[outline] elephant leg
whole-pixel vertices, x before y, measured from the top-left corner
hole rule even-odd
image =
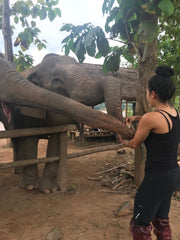
[[[15,138],[11,139],[11,140],[13,148],[13,161],[17,161],[20,160],[20,156],[18,155],[20,155],[20,151],[18,150],[19,148],[19,143],[18,139]],[[14,173],[17,174],[22,174],[23,172],[23,167],[15,167],[14,169]]]
[[[22,138],[17,138],[12,140],[13,144],[14,152],[14,160],[16,161],[21,160],[36,159],[37,157],[37,152],[38,138],[36,137],[30,137],[24,138],[26,137]],[[29,190],[31,190],[38,187],[38,184],[39,180],[37,164],[32,165],[26,166],[23,169],[22,182],[22,186],[28,189]]]
[[[45,193],[47,193],[56,192],[60,190],[60,188],[58,180],[59,165],[59,161],[55,161],[51,163],[46,163],[45,167],[44,168],[42,176],[40,180],[39,186],[39,190]],[[50,136],[48,143],[47,153],[47,157],[58,156],[59,156],[60,146],[60,139],[59,134],[55,134]]]

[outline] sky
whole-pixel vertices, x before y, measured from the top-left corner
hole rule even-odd
[[[59,31],[63,24],[64,23],[71,23],[75,25],[81,25],[85,23],[91,22],[93,25],[98,26],[104,28],[106,18],[102,14],[102,8],[103,0],[59,0],[59,3],[57,7],[59,7],[62,15],[60,19],[59,17],[52,22],[48,20],[43,21],[37,20],[37,24],[41,31],[39,38],[44,39],[49,43],[46,44],[47,48],[43,50],[39,51],[34,47],[31,47],[30,50],[25,52],[25,53],[33,56],[34,60],[34,65],[38,64],[47,53],[55,53],[63,55],[61,45],[61,41],[66,37],[67,33]],[[97,60],[88,56],[87,56],[84,62],[95,63],[103,63],[103,59]],[[3,48],[3,41],[2,34],[0,34],[0,52],[4,52]],[[13,43],[18,35],[13,35]],[[14,48],[14,54],[18,49],[19,48]],[[18,27],[17,33],[22,30]],[[10,4],[14,2],[14,0],[10,0]]]

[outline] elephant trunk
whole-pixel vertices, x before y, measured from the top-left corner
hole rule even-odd
[[[111,116],[90,108],[78,102],[58,94],[49,91],[39,87],[30,82],[18,74],[10,64],[5,61],[0,60],[0,67],[1,65],[0,74],[1,87],[0,90],[0,99],[5,102],[34,107],[56,112],[69,115],[73,120],[79,122],[84,123],[93,127],[103,128],[118,133],[123,137],[130,138],[133,136],[133,132],[125,126],[122,122],[115,118]]]
[[[113,77],[108,77],[105,79],[104,90],[104,96],[106,104],[106,106],[108,114],[109,114],[115,117],[120,120],[122,120],[122,84],[120,80],[119,82],[119,79],[114,77],[113,81],[112,78]]]

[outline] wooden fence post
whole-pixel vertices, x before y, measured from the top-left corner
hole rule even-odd
[[[79,132],[80,132],[79,139],[79,143],[81,147],[84,146],[85,141],[84,134],[84,124],[82,123],[80,123],[80,127]]]
[[[67,189],[67,131],[65,132],[61,132],[60,135],[60,184],[61,192],[65,192]]]

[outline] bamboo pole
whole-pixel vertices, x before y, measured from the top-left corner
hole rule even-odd
[[[59,132],[69,131],[73,130],[77,130],[76,125],[72,124],[70,124],[68,125],[53,126],[49,127],[37,128],[19,129],[12,130],[0,131],[0,139],[5,138],[15,138],[28,136],[39,135],[51,134]]]
[[[121,144],[111,145],[102,146],[98,147],[93,147],[95,148],[85,150],[81,152],[73,153],[67,155],[67,158],[71,158],[80,157],[91,154],[104,151],[114,150],[118,150],[120,148],[125,147],[124,143]]]
[[[32,159],[28,160],[22,160],[13,162],[3,163],[0,164],[0,170],[5,169],[11,168],[24,166],[36,164],[51,162],[56,161],[60,159],[60,157],[56,156],[53,157],[43,158]],[[67,159],[76,158],[76,157],[80,157],[91,154],[103,151],[117,150],[118,149],[125,146],[124,144],[117,144],[115,145],[109,145],[105,146],[95,147],[93,149],[83,150],[85,151],[75,153],[67,154]]]
[[[43,158],[32,159],[26,160],[13,161],[15,162],[1,163],[0,166],[0,170],[11,168],[20,167],[30,165],[43,163],[52,162],[59,160],[59,157],[57,156],[53,157]]]

